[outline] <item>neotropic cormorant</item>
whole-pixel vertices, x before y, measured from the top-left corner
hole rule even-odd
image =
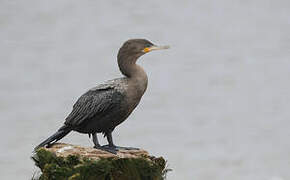
[[[74,105],[72,111],[65,120],[64,125],[54,134],[38,145],[35,149],[54,143],[62,138],[72,131],[76,131],[80,133],[85,133],[93,136],[94,148],[102,149],[114,153],[116,153],[118,149],[123,148],[114,145],[112,137],[112,132],[116,126],[123,122],[128,117],[138,104],[147,87],[147,76],[142,67],[136,64],[137,59],[148,52],[155,50],[168,49],[170,46],[156,46],[149,41],[144,39],[132,39],[125,42],[119,50],[117,59],[119,68],[121,72],[125,77],[110,80],[91,89],[81,96]],[[108,145],[102,146],[99,143],[97,137],[97,133],[102,133],[107,137]]]

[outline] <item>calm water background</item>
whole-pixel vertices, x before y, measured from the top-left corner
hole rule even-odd
[[[141,147],[156,155],[164,156],[173,170],[168,176],[168,180],[290,180],[290,110],[290,1],[286,0],[226,0],[212,1],[208,0],[180,1],[122,1],[60,0],[40,1],[0,0],[0,107],[1,121],[0,134],[1,138],[0,159],[1,179],[29,179],[36,170],[30,158],[33,147],[60,127],[78,97],[88,89],[103,81],[120,76],[116,62],[116,55],[121,43],[130,38],[147,38],[157,44],[169,44],[172,48],[166,51],[152,52],[142,57],[139,62],[147,71],[149,78],[149,87],[139,106],[126,122],[114,131],[115,144]],[[88,146],[93,146],[87,135],[71,133],[61,141]]]

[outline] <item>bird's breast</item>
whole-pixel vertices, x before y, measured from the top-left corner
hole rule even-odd
[[[131,113],[139,103],[142,97],[146,90],[147,86],[147,77],[146,80],[133,79],[128,81],[128,84],[125,91],[127,104],[129,106],[129,110]]]

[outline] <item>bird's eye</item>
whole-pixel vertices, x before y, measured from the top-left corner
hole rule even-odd
[[[151,47],[153,45],[150,44],[146,44],[145,47]]]

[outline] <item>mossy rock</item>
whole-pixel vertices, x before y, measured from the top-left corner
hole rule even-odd
[[[91,148],[85,148],[84,147],[69,145],[74,147],[75,149],[80,148],[84,149],[83,152],[87,151],[90,152],[86,154],[68,153],[60,150],[61,147],[55,149],[59,150],[51,150],[51,148],[42,148],[36,151],[32,158],[34,161],[36,166],[39,167],[42,173],[38,179],[41,180],[161,180],[165,179],[166,173],[170,170],[166,168],[166,161],[161,157],[157,158],[146,154],[138,154],[138,156],[120,157],[117,155],[107,155],[109,156],[97,155],[91,159]],[[63,148],[67,144],[61,144]]]

